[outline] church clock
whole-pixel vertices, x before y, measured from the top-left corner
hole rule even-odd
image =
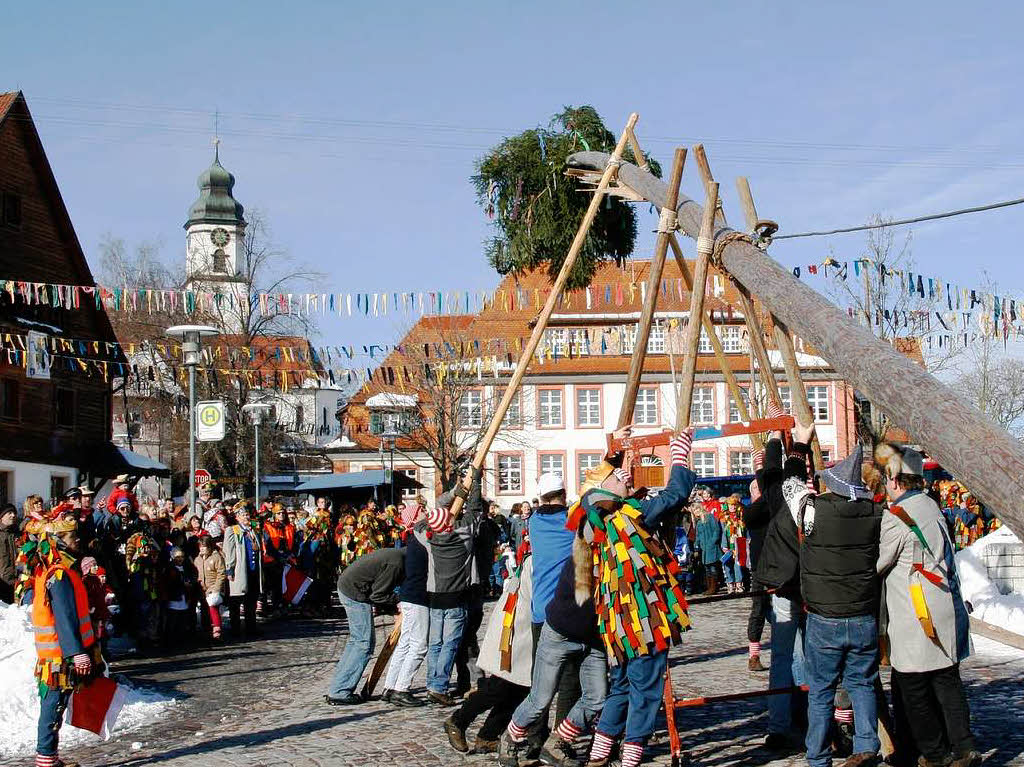
[[[223,247],[227,245],[230,239],[229,233],[223,227],[218,227],[211,230],[210,237],[213,244],[218,247]]]

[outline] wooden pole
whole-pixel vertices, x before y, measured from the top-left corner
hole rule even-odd
[[[721,341],[716,332],[713,323],[705,310],[701,319],[702,325],[709,339],[715,356],[724,376],[731,395],[737,406],[742,421],[751,421],[751,415],[748,404],[744,399],[741,388],[725,354]],[[693,278],[674,233],[669,240],[678,267],[687,290],[693,292]],[[763,442],[759,434],[751,434],[751,440],[754,450],[760,450],[763,446]],[[677,402],[679,401],[679,389],[675,381],[675,375],[673,370],[673,379]],[[750,384],[753,385],[753,377]]]
[[[635,130],[629,130],[629,142],[634,154],[637,166],[642,170],[649,173],[650,167],[636,137]]]
[[[709,184],[715,181],[702,143],[697,143],[693,148],[698,170],[704,189],[706,196],[708,192]],[[726,220],[720,197],[716,204],[715,219],[715,223],[724,226],[726,225]]]
[[[609,186],[615,177],[621,163],[621,158],[629,137],[638,119],[637,113],[632,113],[612,153],[607,159],[602,176],[547,299],[496,410],[489,426],[478,446],[472,462],[472,469],[461,481],[462,493],[457,493],[450,511],[455,518],[460,514],[464,500],[472,485],[474,475],[481,471],[489,450],[515,395],[519,388],[556,305],[561,296],[570,273]]]
[[[690,308],[683,347],[683,360],[678,399],[676,405],[676,430],[681,431],[690,425],[690,415],[699,342],[702,325],[701,319],[704,315],[704,302],[709,261],[714,249],[714,220],[719,188],[717,183],[712,181],[707,186],[706,206],[698,238],[697,256],[690,298]]]
[[[793,411],[798,421],[803,424],[814,423],[814,416],[810,407],[790,332],[783,322],[772,314],[773,332],[776,346],[780,353],[790,389],[790,394]],[[736,182],[749,233],[754,234],[757,221],[757,214],[748,180],[744,177],[739,177]],[[819,440],[816,433],[812,437],[811,445],[813,466],[817,472],[825,468]]]
[[[756,290],[765,307],[819,351],[844,380],[854,386],[920,443],[944,468],[963,482],[1015,532],[1024,534],[1024,509],[1019,502],[1024,495],[1024,446],[1006,430],[967,404],[920,366],[863,327],[752,244],[736,238],[724,244],[720,254],[725,269],[740,284]],[[655,206],[662,207],[668,194],[665,183],[627,163],[620,167],[618,181]],[[680,229],[690,236],[697,236],[703,212],[699,204],[682,196],[677,207]],[[569,165],[580,168],[603,168],[609,156],[601,152],[581,152],[569,157]],[[716,234],[720,237],[729,232],[721,229]]]
[[[675,212],[681,179],[686,158],[686,150],[678,147],[675,151],[669,186],[669,196],[659,222],[659,232],[647,282],[645,300],[635,337],[634,346],[627,378],[626,387],[619,414],[618,427],[624,427],[632,422],[632,417],[643,368],[649,336],[658,297],[668,245],[668,239],[675,226]]]

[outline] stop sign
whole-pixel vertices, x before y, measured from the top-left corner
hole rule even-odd
[[[201,469],[196,469],[194,476],[194,485],[198,488],[203,484],[211,480],[211,475],[207,470],[199,468]]]

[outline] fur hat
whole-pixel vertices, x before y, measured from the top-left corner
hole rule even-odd
[[[917,451],[909,447],[896,445],[892,443],[880,443],[874,450],[874,459],[887,478],[892,479],[899,475],[923,476],[923,456]]]

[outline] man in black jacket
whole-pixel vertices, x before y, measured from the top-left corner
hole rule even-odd
[[[755,558],[755,581],[772,593],[767,615],[772,627],[769,689],[784,688],[803,683],[803,664],[802,639],[803,616],[800,583],[799,542],[795,523],[788,512],[782,490],[783,479],[791,477],[801,482],[806,482],[809,438],[804,431],[796,434],[784,466],[781,433],[766,444],[762,481],[762,502],[755,510],[760,513],[752,520],[755,529],[764,528]],[[773,750],[785,750],[791,746],[794,701],[792,695],[780,694],[767,697],[769,719],[766,746]]]
[[[860,767],[877,764],[880,743],[876,731],[878,716],[875,687],[878,676],[877,616],[879,611],[880,583],[877,568],[882,507],[874,501],[862,478],[862,449],[859,444],[848,458],[821,473],[826,492],[814,497],[796,477],[783,482],[783,495],[800,537],[800,585],[807,613],[804,648],[808,693],[807,763],[812,767],[831,767],[830,732],[837,686],[841,678],[853,705],[855,730],[852,756],[844,762],[844,767]],[[801,442],[810,442],[814,426],[798,430]]]
[[[397,603],[396,587],[403,581],[405,553],[402,549],[386,548],[361,556],[345,569],[338,579],[337,590],[342,605],[345,609],[349,628],[349,638],[335,669],[325,701],[332,705],[352,705],[362,703],[363,698],[355,693],[355,689],[373,654],[375,643],[373,616],[373,606],[391,606]]]

